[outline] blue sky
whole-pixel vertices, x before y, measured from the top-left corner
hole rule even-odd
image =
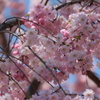
[[[30,7],[30,1],[32,0],[24,0],[26,8],[25,13],[27,14],[28,11]],[[4,12],[5,16],[5,18],[7,18],[11,17],[10,12],[10,10],[7,6]],[[50,0],[52,4],[57,4],[58,3],[57,0]],[[13,1],[22,1],[20,0],[10,0]]]

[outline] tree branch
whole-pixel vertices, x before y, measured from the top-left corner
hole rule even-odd
[[[87,71],[87,75],[99,88],[100,86],[100,79],[91,71]]]
[[[10,28],[10,29],[15,26],[21,24],[19,25],[23,24],[23,21],[20,19],[16,17],[14,17],[16,18],[12,17],[10,18],[9,18],[6,20],[1,24],[0,25],[0,31],[2,31],[8,28]]]
[[[58,10],[66,6],[72,5],[77,3],[81,4],[81,2],[88,2],[84,0],[72,0],[71,2],[67,2],[63,4],[62,4],[54,9]],[[89,3],[90,5],[94,3],[92,2],[99,4],[100,4],[100,2],[96,0],[89,0]]]

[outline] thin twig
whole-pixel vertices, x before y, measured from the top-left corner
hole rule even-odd
[[[26,65],[26,67],[27,67],[38,75],[42,78],[53,88],[55,87],[46,80],[48,79],[45,79],[42,75],[37,72],[27,64],[23,61],[16,57],[8,54],[5,52],[6,55],[11,56],[11,57],[16,59],[17,60],[21,61],[22,63]],[[0,61],[4,61],[6,60],[2,60]],[[1,47],[0,48],[3,50]]]
[[[25,96],[26,96],[26,93],[25,92],[15,79],[12,78],[11,75],[10,75],[6,73],[0,69],[1,72],[7,76],[17,84],[20,89],[21,89]]]
[[[48,5],[46,4],[50,1],[48,0],[46,0],[44,5]]]
[[[62,4],[54,9],[58,10],[66,6],[72,5],[77,3],[82,4],[80,3],[85,1],[83,0],[72,0],[71,2],[67,2],[63,4]],[[89,2],[88,0],[88,4],[90,4],[94,2],[95,3],[100,4],[100,2],[96,0],[90,0]],[[87,2],[85,3],[87,4]],[[84,6],[86,6],[85,4]]]
[[[73,0],[75,1],[67,2],[66,3],[59,5],[61,6],[59,6],[54,9],[58,10],[66,6],[72,5],[78,3],[82,2],[80,1],[82,0]]]
[[[60,84],[58,80],[52,71],[46,64],[43,60],[43,59],[40,58],[28,45],[29,50],[41,61],[50,72],[57,82],[59,86],[62,90],[65,95],[66,95],[66,93]]]
[[[30,84],[31,84],[31,83],[25,74],[18,66],[10,57],[9,58],[15,65],[22,73]],[[37,94],[38,96],[38,92],[36,91],[34,86],[31,87],[35,90],[35,91]]]

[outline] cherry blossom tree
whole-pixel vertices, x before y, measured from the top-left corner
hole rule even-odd
[[[99,100],[100,98],[100,81],[98,77],[93,72],[96,67],[100,68],[100,28],[100,0],[56,0],[57,5],[52,5],[49,0],[42,0],[31,4],[31,7],[27,13],[25,11],[26,7],[23,0],[18,0],[20,1],[14,0],[13,1],[7,0],[0,0],[1,4],[0,11],[0,20],[1,24],[0,25],[0,100]],[[3,12],[5,7],[10,8],[11,17],[4,19],[4,14]],[[76,82],[72,84],[67,82],[70,78],[70,74],[76,75]],[[93,65],[94,58],[98,59],[97,67]]]

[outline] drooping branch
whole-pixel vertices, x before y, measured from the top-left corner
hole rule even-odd
[[[6,30],[8,27],[10,30],[15,26],[19,25],[20,24],[21,26],[22,22],[19,18],[17,18],[12,17],[7,19],[2,23],[0,25],[0,31],[1,41],[2,41],[1,45],[4,49],[5,52],[9,54],[10,54],[10,49],[8,41],[10,42],[10,40],[7,40],[6,34],[4,33],[8,32]]]
[[[67,2],[56,7],[55,9],[58,10],[66,6],[72,5],[76,3],[80,3],[82,1],[80,0],[74,0],[76,1]]]
[[[88,2],[85,0],[72,0],[71,2],[67,2],[56,7],[55,9],[58,10],[66,6],[72,5],[77,3],[80,4],[82,3],[80,2]],[[100,4],[100,2],[96,0],[89,0],[88,3],[90,5],[94,3],[99,4]]]
[[[9,74],[5,72],[0,69],[0,73],[1,72],[8,77],[10,77],[8,78],[15,82],[16,85],[21,89],[25,96],[26,96],[26,93],[25,92],[15,79]]]
[[[62,90],[65,95],[66,95],[66,93],[60,84],[59,81],[55,75],[50,68],[46,65],[45,61],[41,58],[28,46],[29,50],[42,62],[52,75],[55,79],[58,84],[60,89]]]

